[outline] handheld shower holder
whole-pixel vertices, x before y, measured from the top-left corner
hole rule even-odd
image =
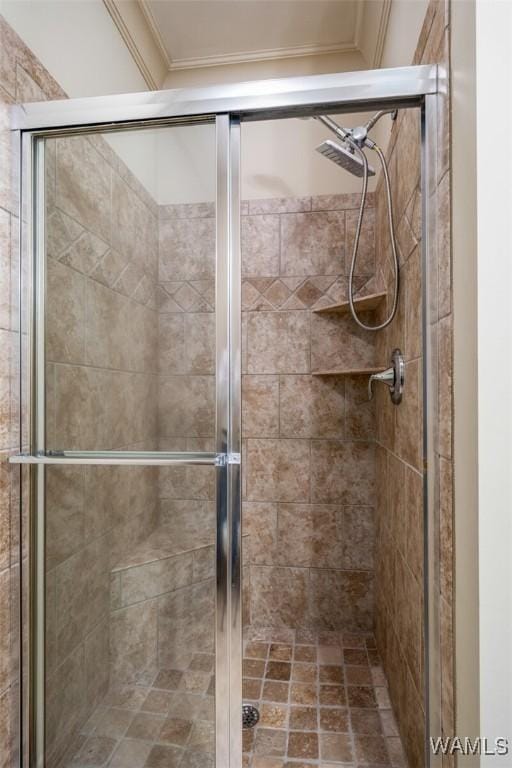
[[[370,401],[373,397],[373,381],[379,381],[385,384],[390,390],[390,394],[393,404],[397,405],[401,402],[405,378],[405,364],[403,356],[399,349],[395,348],[392,354],[392,363],[391,367],[380,373],[374,374],[369,377],[368,388],[368,396]]]
[[[353,246],[348,285],[350,312],[355,323],[363,330],[374,332],[382,330],[391,324],[396,315],[398,307],[399,287],[399,262],[393,215],[393,209],[390,178],[384,153],[375,141],[368,136],[369,130],[386,114],[392,114],[392,119],[396,119],[396,110],[380,110],[366,124],[350,129],[346,129],[339,125],[327,115],[317,115],[316,119],[321,122],[343,141],[344,146],[325,140],[317,149],[321,154],[355,175],[363,178],[360,206]],[[394,287],[392,305],[386,318],[377,325],[370,326],[360,319],[354,306],[353,295],[354,276],[368,186],[368,178],[373,172],[368,163],[365,147],[375,152],[381,164],[385,184],[391,245],[393,259]],[[388,377],[384,376],[379,379],[386,383],[391,382],[391,372]]]

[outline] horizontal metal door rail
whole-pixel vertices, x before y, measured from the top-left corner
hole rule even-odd
[[[236,461],[236,457],[230,457],[226,454],[199,452],[155,452],[113,451],[50,451],[43,454],[23,453],[9,457],[10,463],[19,464],[42,465],[69,465],[73,464],[92,465],[147,466],[197,465],[222,466]]]
[[[43,131],[54,128],[104,126],[114,128],[116,123],[141,122],[177,117],[231,113],[239,115],[242,120],[260,120],[275,117],[294,117],[305,109],[326,111],[330,104],[335,111],[354,111],[378,104],[401,102],[405,106],[413,100],[438,91],[438,74],[436,65],[418,65],[408,67],[283,78],[170,90],[29,103],[13,108],[12,125],[13,130]]]

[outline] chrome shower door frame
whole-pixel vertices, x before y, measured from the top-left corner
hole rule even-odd
[[[420,108],[421,116],[423,218],[422,222],[424,370],[423,374],[425,558],[425,690],[426,734],[439,735],[439,624],[437,616],[438,555],[435,540],[438,530],[438,484],[433,461],[437,407],[436,387],[437,355],[432,331],[431,302],[433,271],[437,270],[435,188],[437,175],[436,124],[436,102],[439,86],[437,66],[420,66],[242,83],[212,87],[27,104],[14,109],[12,127],[19,135],[22,159],[21,248],[30,267],[30,294],[20,305],[29,307],[22,326],[30,340],[29,367],[22,366],[21,389],[29,385],[22,423],[20,453],[12,462],[25,464],[32,477],[32,493],[28,511],[32,530],[29,551],[30,579],[25,581],[23,593],[30,604],[29,657],[23,659],[25,685],[22,710],[27,722],[23,768],[44,768],[44,517],[44,466],[58,464],[134,465],[213,464],[217,467],[216,697],[216,768],[242,768],[241,718],[242,690],[241,547],[241,391],[240,122],[388,108]],[[45,444],[44,407],[44,195],[44,137],[150,127],[200,121],[202,116],[215,119],[217,140],[216,383],[216,445],[214,454],[186,454],[106,452],[66,452],[58,457],[47,453]],[[425,739],[426,765],[437,765]]]
[[[28,489],[27,529],[22,536],[28,546],[29,558],[22,571],[23,613],[28,635],[27,652],[23,659],[23,684],[21,714],[23,737],[22,766],[45,767],[45,716],[46,576],[45,572],[46,522],[45,482],[46,467],[73,465],[104,466],[214,466],[216,470],[216,552],[215,623],[216,677],[219,681],[216,711],[216,763],[229,767],[230,724],[229,713],[241,710],[241,696],[230,706],[231,689],[236,693],[239,687],[229,685],[230,678],[236,676],[237,649],[241,647],[240,601],[237,596],[240,586],[240,376],[237,372],[240,358],[240,263],[238,217],[231,212],[239,209],[239,121],[225,114],[151,121],[151,126],[216,123],[216,195],[215,342],[216,346],[215,452],[105,451],[64,450],[57,453],[47,450],[45,417],[46,385],[45,184],[45,139],[148,127],[148,123],[119,123],[115,128],[89,125],[72,129],[20,131],[22,198],[20,202],[20,257],[25,267],[20,273],[20,336],[28,341],[20,346],[20,384],[25,393],[22,399],[20,454],[10,457],[11,463],[21,465],[22,485]],[[238,650],[239,681],[241,687],[241,654]]]

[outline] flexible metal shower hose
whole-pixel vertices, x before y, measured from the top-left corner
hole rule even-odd
[[[378,331],[387,327],[393,320],[397,312],[399,292],[399,267],[393,218],[392,200],[389,176],[387,166],[383,152],[376,143],[371,147],[377,154],[382,166],[385,181],[390,235],[393,257],[394,279],[394,291],[392,309],[387,319],[377,326],[366,325],[358,316],[354,304],[354,297],[353,284],[361,229],[367,193],[368,179],[368,161],[365,154],[357,144],[350,142],[360,155],[363,163],[363,184],[358,218],[350,268],[348,289],[350,310],[353,318],[359,327],[368,331]]]

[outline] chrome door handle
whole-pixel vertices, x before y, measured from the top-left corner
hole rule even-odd
[[[228,454],[203,452],[193,452],[111,451],[51,451],[37,454],[25,453],[9,456],[9,463],[16,464],[41,465],[83,465],[116,466],[149,466],[202,465],[223,466],[229,463],[236,463],[230,458],[235,454]]]
[[[388,386],[392,402],[397,405],[401,402],[404,385],[405,373],[405,365],[402,353],[399,349],[394,349],[392,356],[392,363],[391,367],[377,374],[373,374],[369,377],[368,388],[368,396],[370,401],[373,396],[373,381],[380,381]]]

